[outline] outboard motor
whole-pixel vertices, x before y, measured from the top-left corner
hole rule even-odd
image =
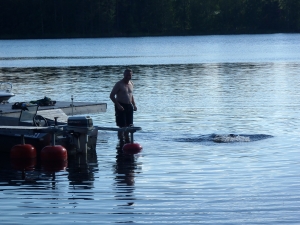
[[[79,152],[83,153],[87,153],[87,149],[88,139],[89,138],[88,133],[94,129],[92,118],[89,117],[91,116],[70,116],[72,117],[68,117],[67,126],[67,130],[71,133],[73,133],[73,137],[77,139],[78,147]]]

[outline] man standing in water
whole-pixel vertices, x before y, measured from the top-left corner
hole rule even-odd
[[[122,79],[115,84],[110,94],[110,98],[113,102],[115,106],[116,125],[120,127],[120,128],[125,127],[127,127],[133,125],[133,111],[136,111],[137,109],[134,99],[133,94],[133,82],[131,81],[132,77],[132,70],[130,69],[125,69],[123,76],[124,76],[123,79]],[[123,142],[123,134],[125,137],[125,142],[129,142],[129,133],[125,131],[124,135],[123,132],[118,132],[118,136],[121,142],[122,140]]]

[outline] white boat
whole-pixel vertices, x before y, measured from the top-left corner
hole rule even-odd
[[[86,152],[88,148],[95,148],[97,139],[98,131],[93,125],[92,119],[88,116],[69,116],[66,114],[78,115],[83,114],[88,111],[92,113],[101,112],[105,112],[107,107],[106,103],[66,102],[56,102],[55,105],[38,107],[40,106],[33,104],[27,104],[23,109],[13,109],[13,103],[0,104],[0,143],[1,147],[0,151],[9,151],[14,145],[22,143],[22,139],[24,138],[26,143],[31,144],[37,148],[35,149],[41,149],[45,146],[50,145],[55,140],[56,144],[62,145],[70,151],[76,150],[78,152]]]
[[[98,130],[123,131],[129,132],[131,135],[131,140],[133,144],[133,133],[142,129],[139,127],[113,128],[94,126],[92,118],[89,116],[79,116],[81,115],[90,113],[92,114],[102,112],[106,112],[107,104],[103,103],[73,102],[73,99],[72,102],[65,102],[57,101],[55,105],[41,106],[34,104],[28,104],[24,108],[13,109],[13,103],[0,104],[0,152],[9,152],[12,147],[17,144],[24,143],[33,145],[37,150],[41,150],[45,146],[57,144],[63,146],[68,150],[68,154],[72,154],[81,153],[85,154],[91,150],[95,150],[98,134]]]
[[[4,103],[8,102],[9,99],[15,96],[16,95],[12,93],[12,84],[8,82],[1,82],[0,85],[0,103]]]

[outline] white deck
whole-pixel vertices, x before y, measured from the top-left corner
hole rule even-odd
[[[48,110],[55,110],[51,112],[53,112],[57,109],[61,109],[66,115],[71,116],[71,115],[94,114],[104,112],[106,112],[107,108],[107,104],[106,103],[102,103],[80,102],[73,102],[73,108],[71,102],[63,102],[57,101],[55,105],[56,106],[39,106],[37,114],[43,116],[42,114],[47,113],[44,111],[48,111],[48,116],[50,115],[50,111]],[[0,116],[6,117],[10,117],[19,118],[20,116],[21,109],[12,109],[12,103],[7,103],[3,104],[0,104]],[[48,119],[54,119],[54,115]]]

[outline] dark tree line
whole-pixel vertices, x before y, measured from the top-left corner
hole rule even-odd
[[[0,38],[54,38],[77,37],[105,37],[128,36],[176,35],[226,34],[286,32],[300,32],[300,0],[0,0]]]

